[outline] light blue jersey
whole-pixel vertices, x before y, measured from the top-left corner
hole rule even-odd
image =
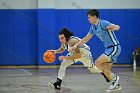
[[[104,54],[111,58],[111,61],[115,63],[116,63],[117,58],[121,51],[121,48],[119,43],[113,31],[109,31],[107,28],[107,26],[111,25],[111,23],[105,20],[99,20],[98,24],[96,25],[91,25],[90,29],[89,34],[95,34],[103,43],[105,47],[105,51]]]
[[[114,33],[115,32],[109,31],[107,31],[109,30],[105,28],[111,24],[111,23],[105,20],[99,20],[99,23],[96,25],[91,25],[89,33],[92,34],[96,34],[96,35],[104,44],[104,45],[106,48],[113,45],[119,45],[119,43]]]

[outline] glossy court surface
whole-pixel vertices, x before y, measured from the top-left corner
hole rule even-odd
[[[61,92],[55,91],[50,91],[47,86],[47,83],[50,82],[54,82],[57,77],[58,68],[42,68],[38,69],[36,68],[28,69],[30,68],[26,68],[20,69],[22,68],[7,69],[1,68],[0,71],[0,93],[106,93],[106,90],[110,84],[111,83],[106,83],[105,80],[102,75],[98,74],[93,74],[89,72],[87,68],[79,67],[71,67],[67,69],[66,75],[63,80],[62,90]],[[129,66],[114,66],[112,70],[120,76],[120,83],[122,87],[122,89],[121,91],[113,92],[109,92],[112,93],[140,93],[140,69],[138,66],[135,70],[133,67]]]

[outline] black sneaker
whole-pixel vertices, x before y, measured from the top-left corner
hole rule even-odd
[[[55,89],[60,91],[61,87],[62,80],[58,78],[57,77],[57,81],[53,83],[48,83],[47,86],[51,89]]]
[[[53,83],[53,84],[55,88],[55,89],[60,90],[61,86],[61,83],[57,81]]]

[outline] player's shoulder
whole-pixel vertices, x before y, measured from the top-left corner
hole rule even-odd
[[[71,37],[70,37],[68,41],[68,45],[71,47],[75,45],[75,44],[79,42],[79,38],[78,40],[75,36]]]
[[[90,30],[93,30],[95,26],[96,25],[91,25],[90,28]]]
[[[103,27],[110,26],[108,25],[113,24],[106,20],[101,20],[100,22],[100,26]]]
[[[101,24],[102,23],[106,23],[110,21],[100,19]]]

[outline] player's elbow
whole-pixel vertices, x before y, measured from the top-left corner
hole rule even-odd
[[[92,37],[93,35],[92,34],[88,34],[85,38],[84,42],[85,40],[85,43],[89,41]]]

